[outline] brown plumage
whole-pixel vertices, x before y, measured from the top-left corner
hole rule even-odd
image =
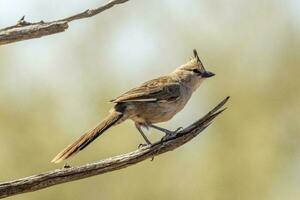
[[[93,129],[89,131],[83,135],[76,141],[68,146],[55,157],[51,162],[56,163],[58,163],[68,158],[82,150],[99,136],[106,130],[116,123],[122,118],[122,113],[117,112],[113,111],[115,112],[110,113],[104,120]]]
[[[174,80],[173,77],[167,76],[163,76],[158,78],[157,78],[144,83],[140,86],[132,89],[125,93],[115,99],[111,100],[111,102],[116,103],[124,102],[137,101],[154,101],[165,100],[178,97],[180,94],[180,85],[177,80]]]

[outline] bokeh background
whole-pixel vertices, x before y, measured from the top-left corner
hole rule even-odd
[[[57,186],[37,192],[10,197],[17,200],[54,199],[129,199],[151,199],[262,200],[293,200],[300,196],[300,125],[299,121],[300,107],[299,77],[300,69],[300,1],[296,0],[227,0],[223,1],[213,0],[133,0],[89,19],[72,22],[66,32],[42,38],[0,46],[0,181],[6,181],[61,167],[49,162],[55,154],[101,120],[112,106],[108,101],[129,89],[145,81],[167,73],[190,59],[193,47],[197,49],[207,69],[216,73],[215,77],[205,82],[192,98],[184,110],[162,126],[172,129],[190,124],[201,116],[227,95],[232,96],[227,109],[203,134],[177,150],[158,156],[152,163],[148,160],[131,167],[104,175]],[[12,25],[25,14],[27,21],[52,20],[71,15],[107,2],[103,0],[76,1],[0,0],[0,28]],[[134,150],[143,140],[129,121],[108,131],[84,151],[69,161],[70,165],[84,164]],[[162,137],[157,131],[151,131],[150,138],[154,141]]]

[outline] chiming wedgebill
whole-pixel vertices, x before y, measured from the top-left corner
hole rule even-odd
[[[66,159],[82,150],[99,136],[112,126],[119,124],[128,119],[133,120],[137,129],[143,137],[147,144],[151,144],[147,137],[142,131],[141,127],[149,127],[160,130],[168,135],[175,132],[159,127],[154,124],[170,120],[175,114],[182,110],[194,92],[204,80],[215,75],[213,72],[206,71],[202,63],[199,58],[196,50],[193,50],[194,56],[189,62],[179,67],[169,74],[149,81],[133,89],[110,101],[115,103],[114,107],[111,109],[107,117],[94,128],[88,131],[73,143],[68,146],[55,157],[51,162],[58,163]]]

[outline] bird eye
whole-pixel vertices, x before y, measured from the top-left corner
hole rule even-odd
[[[193,72],[196,73],[202,73],[197,69],[193,69]]]

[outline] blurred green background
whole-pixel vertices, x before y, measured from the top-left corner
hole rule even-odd
[[[77,199],[150,199],[263,200],[295,200],[300,194],[300,125],[299,121],[300,107],[299,77],[300,71],[300,2],[296,0],[285,1],[279,0],[224,0],[152,0],[132,0],[92,18],[71,23],[69,29],[64,33],[7,45],[0,47],[0,181],[6,181],[61,167],[49,162],[59,151],[104,117],[112,105],[108,101],[129,89],[145,81],[167,73],[189,60],[192,55],[192,49],[196,48],[206,68],[218,75],[206,81],[194,95],[183,111],[162,126],[172,129],[190,124],[200,117],[227,95],[231,96],[228,108],[203,134],[182,147],[158,157],[152,163],[148,160],[128,168],[107,174],[58,186],[32,193],[11,197],[18,200]],[[24,15],[28,21],[53,20],[101,5],[105,0],[76,1],[0,0],[0,28],[12,25]],[[85,150],[69,161],[70,165],[84,164],[134,150],[143,141],[130,120],[110,130]],[[162,137],[157,131],[151,131],[150,138],[154,141]]]

